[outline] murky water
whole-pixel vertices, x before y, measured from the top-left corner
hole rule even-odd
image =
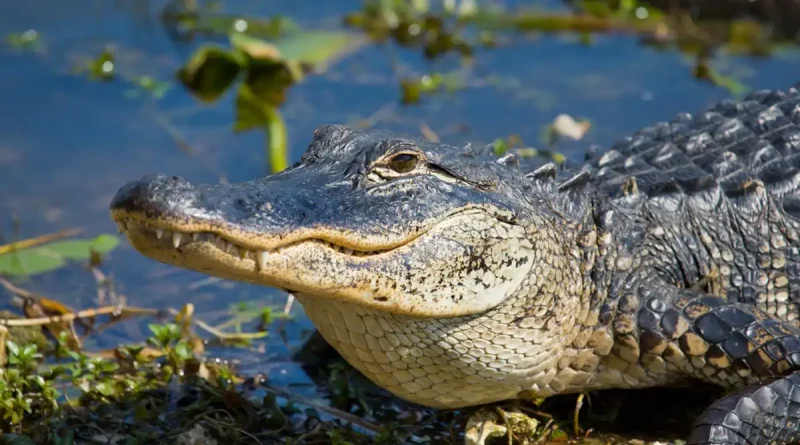
[[[160,172],[183,176],[192,181],[247,180],[265,174],[262,133],[232,134],[233,114],[232,97],[204,106],[175,84],[164,98],[130,97],[130,86],[122,82],[100,82],[71,71],[80,59],[96,57],[107,44],[115,46],[123,70],[170,81],[195,46],[170,41],[158,20],[164,1],[38,1],[6,2],[0,7],[0,34],[36,29],[46,46],[43,53],[0,48],[0,216],[0,231],[6,242],[14,238],[12,214],[20,220],[19,239],[79,226],[87,236],[116,231],[106,207],[119,185],[142,174]],[[592,120],[593,128],[584,140],[555,147],[578,161],[589,144],[607,145],[629,132],[684,111],[697,111],[716,100],[731,96],[728,90],[692,79],[690,59],[672,50],[659,52],[641,45],[634,37],[596,36],[590,45],[564,36],[519,37],[501,48],[478,51],[468,89],[427,99],[421,105],[400,107],[398,77],[455,68],[454,59],[426,63],[417,51],[388,46],[368,47],[334,65],[325,76],[312,76],[292,90],[283,111],[289,131],[292,162],[300,157],[315,127],[327,123],[349,123],[379,115],[374,126],[417,137],[423,122],[449,143],[485,142],[514,133],[532,145],[539,145],[542,128],[561,112]],[[213,324],[227,318],[230,306],[239,302],[283,308],[286,295],[273,289],[208,280],[202,275],[165,266],[143,258],[124,243],[111,254],[101,270],[114,277],[118,289],[130,305],[156,307],[196,304],[198,316]],[[307,380],[289,357],[312,327],[296,304],[293,319],[276,323],[260,354],[218,349],[215,354],[240,360],[245,371],[263,371],[289,383]],[[223,1],[224,11],[249,16],[287,15],[307,27],[335,27],[343,13],[360,8],[360,1]],[[720,55],[717,62],[751,88],[784,88],[799,80],[800,62],[797,52],[789,48],[776,57],[761,59]],[[20,285],[76,307],[97,306],[94,278],[77,264],[51,273],[36,276]],[[129,322],[104,333],[93,346],[106,346],[141,337],[146,320]],[[488,81],[497,76],[518,87],[502,88]],[[193,153],[181,149],[175,139],[185,141]]]

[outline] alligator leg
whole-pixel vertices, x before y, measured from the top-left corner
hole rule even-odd
[[[695,422],[688,444],[748,444],[800,442],[800,329],[755,307],[691,289],[678,288],[665,283],[659,288],[644,280],[636,280],[625,287],[640,299],[634,310],[639,331],[640,360],[645,368],[654,361],[661,361],[669,368],[721,386],[731,388],[734,392],[712,404]]]
[[[710,406],[697,420],[687,443],[692,444],[756,444],[777,442],[782,443],[800,443],[800,373],[796,372],[785,377],[781,377],[764,384],[757,384],[721,398]]]

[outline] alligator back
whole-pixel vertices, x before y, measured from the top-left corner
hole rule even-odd
[[[599,231],[612,234],[622,250],[644,251],[660,273],[681,287],[696,286],[710,277],[716,277],[716,293],[740,302],[753,304],[779,317],[797,323],[800,300],[800,167],[800,92],[793,88],[785,91],[764,91],[753,93],[741,101],[726,100],[697,115],[681,114],[671,121],[645,128],[613,145],[610,150],[591,159],[583,169],[593,172],[591,182],[598,197],[594,214]]]

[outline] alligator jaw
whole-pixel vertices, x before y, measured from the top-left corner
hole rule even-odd
[[[509,276],[494,288],[482,287],[481,299],[437,298],[429,292],[422,294],[403,294],[397,289],[409,289],[403,275],[408,265],[416,263],[419,270],[425,270],[423,263],[438,259],[440,265],[452,260],[448,256],[464,256],[458,249],[463,247],[447,232],[469,220],[491,219],[484,209],[471,208],[461,209],[444,216],[427,230],[418,233],[398,245],[387,245],[385,249],[375,249],[375,243],[369,244],[370,251],[358,249],[358,238],[344,242],[356,250],[328,240],[347,236],[329,231],[318,231],[315,236],[307,232],[302,235],[285,233],[284,239],[293,240],[264,249],[252,247],[255,240],[252,235],[247,237],[249,244],[245,245],[236,241],[236,231],[231,236],[218,227],[185,219],[179,224],[178,219],[152,218],[146,221],[141,215],[118,208],[112,210],[112,218],[138,252],[161,262],[227,279],[283,289],[291,292],[356,304],[390,313],[419,317],[436,317],[442,313],[466,315],[486,310],[504,299],[528,272],[530,263],[508,269]],[[429,252],[438,248],[438,257]],[[474,291],[462,289],[455,292],[470,292]]]
[[[122,210],[112,210],[112,218],[137,251],[161,262],[207,273],[224,278],[315,295],[322,295],[340,300],[378,306],[390,312],[407,312],[386,294],[392,289],[388,282],[377,286],[374,280],[359,279],[360,274],[342,274],[341,270],[349,270],[371,258],[394,251],[403,245],[375,250],[356,250],[325,240],[323,232],[319,237],[302,238],[265,249],[253,248],[252,244],[244,245],[231,239],[236,239],[218,228],[206,227],[201,223],[178,225],[173,221],[169,223],[162,219],[156,219],[146,222]],[[298,262],[305,264],[326,262],[332,270],[340,269],[338,275],[329,274],[310,280],[297,273],[304,267],[297,267]]]

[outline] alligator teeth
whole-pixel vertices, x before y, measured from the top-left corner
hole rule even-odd
[[[117,225],[119,233],[125,233],[126,229],[124,222],[118,222]]]
[[[182,234],[178,232],[174,232],[172,236],[172,243],[174,247],[175,248],[181,247],[180,246],[180,244],[183,236]]]
[[[145,226],[146,230],[153,230],[157,239],[163,239],[170,240],[173,247],[177,249],[184,245],[191,242],[198,241],[211,243],[224,252],[236,256],[241,259],[252,259],[255,261],[257,270],[265,270],[269,255],[276,253],[282,253],[283,248],[279,247],[272,251],[262,250],[248,250],[247,248],[241,247],[227,240],[216,234],[208,232],[175,232],[159,228],[149,228]],[[315,240],[328,248],[350,256],[362,257],[374,255],[383,251],[360,251],[345,247],[323,240]],[[117,226],[120,233],[124,233],[129,229],[129,225],[125,221],[117,222]]]
[[[266,251],[257,251],[256,254],[256,262],[259,268],[259,270],[264,270],[266,267],[266,265],[268,257],[268,252]]]

